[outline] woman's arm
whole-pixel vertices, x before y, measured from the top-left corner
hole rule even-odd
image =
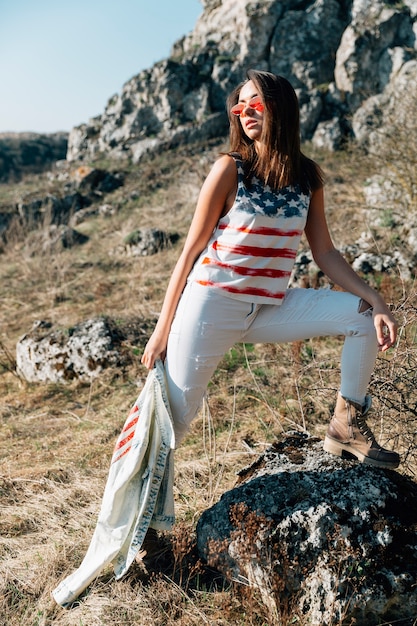
[[[395,343],[397,331],[397,323],[395,319],[380,294],[359,277],[335,247],[329,233],[324,210],[324,198],[323,187],[313,192],[311,200],[305,232],[315,261],[322,271],[335,283],[345,290],[361,298],[372,306],[374,323],[376,330],[378,343],[381,351],[385,351]]]
[[[152,369],[157,358],[164,358],[170,329],[180,297],[184,288],[189,274],[198,256],[206,246],[218,221],[222,215],[230,209],[234,201],[237,185],[237,174],[235,162],[230,156],[223,156],[214,164],[201,189],[193,219],[181,254],[177,262],[168,285],[160,315],[154,331],[145,348],[141,361],[148,369]]]

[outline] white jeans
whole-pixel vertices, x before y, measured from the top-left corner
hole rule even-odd
[[[341,359],[341,383],[340,390],[343,396],[360,403],[364,401],[368,384],[373,370],[378,349],[376,334],[370,309],[360,314],[361,300],[352,294],[324,289],[289,289],[281,305],[252,304],[225,296],[220,290],[207,287],[192,282],[187,284],[178,306],[168,341],[166,367],[168,394],[173,417],[177,446],[182,440],[199,408],[211,376],[225,352],[237,342],[254,343],[291,342],[318,336],[345,336]]]

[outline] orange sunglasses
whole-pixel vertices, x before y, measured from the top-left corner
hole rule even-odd
[[[265,107],[260,97],[261,96],[255,96],[249,100],[246,104],[242,103],[238,103],[231,108],[230,110],[232,114],[238,116],[242,116],[243,111],[247,108],[250,108],[259,112],[264,111]]]

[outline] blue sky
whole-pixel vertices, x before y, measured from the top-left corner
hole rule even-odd
[[[114,94],[120,92],[123,84],[140,71],[169,56],[173,43],[192,30],[203,10],[200,0],[0,0],[0,132],[13,131],[55,132],[61,130],[67,131],[103,111],[108,99]]]

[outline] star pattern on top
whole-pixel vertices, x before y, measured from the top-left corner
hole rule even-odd
[[[252,177],[250,189],[246,187],[243,182],[244,171],[240,164],[238,167],[239,182],[238,189],[236,196],[236,206],[237,210],[252,214],[257,214],[269,217],[281,217],[285,219],[304,216],[308,210],[309,202],[309,195],[303,192],[298,184],[287,186],[275,191],[269,185],[265,185],[256,177]]]

